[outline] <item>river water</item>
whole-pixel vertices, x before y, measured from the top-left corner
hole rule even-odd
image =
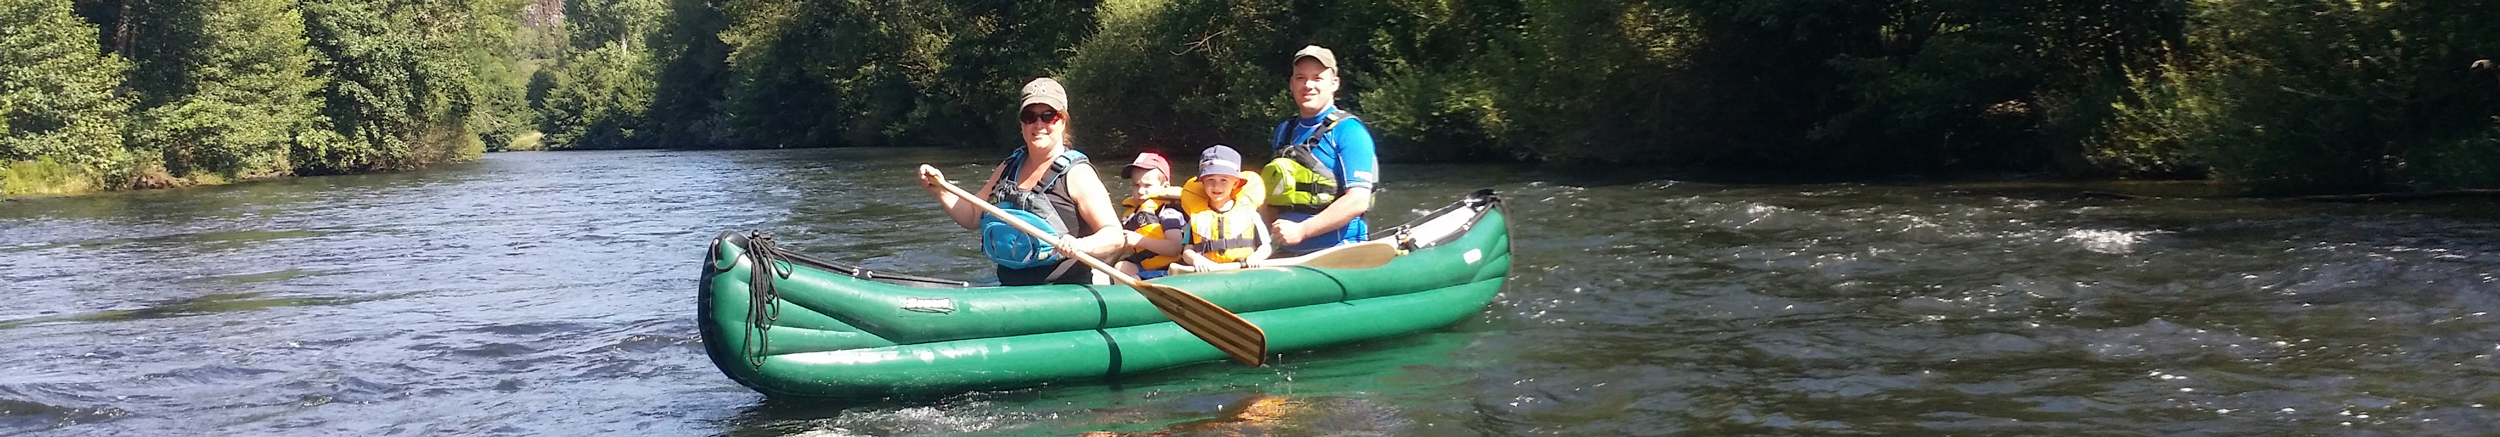
[[[932,150],[809,150],[803,151],[513,153],[426,171],[0,202],[0,435],[883,435],[910,434],[1152,435],[2091,434],[2367,435],[2484,434],[2500,428],[2500,205],[2480,199],[2388,205],[2246,200],[2111,199],[2034,185],[1725,185],[1552,173],[1500,165],[1391,165],[1375,220],[1396,224],[1480,187],[1501,190],[1513,211],[1516,262],[1509,288],[1477,317],[1431,332],[1323,350],[1290,352],[1264,369],[1215,362],[1129,378],[925,399],[845,404],[769,400],[726,379],[705,359],[693,321],[695,278],[708,238],[723,230],[768,229],[787,247],[835,260],[930,276],[988,279],[969,234],[945,221],[911,176],[915,163],[938,162],[960,182],[983,174],[992,155]]]

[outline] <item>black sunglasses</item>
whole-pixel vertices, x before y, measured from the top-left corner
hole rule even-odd
[[[1023,123],[1029,124],[1037,122],[1046,123],[1052,123],[1056,122],[1060,119],[1061,115],[1058,111],[1052,110],[1040,112],[1021,112],[1018,119]]]

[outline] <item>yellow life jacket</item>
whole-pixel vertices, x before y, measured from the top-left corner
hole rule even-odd
[[[1260,173],[1271,184],[1263,188],[1270,193],[1266,196],[1266,203],[1280,211],[1318,214],[1343,193],[1336,167],[1319,159],[1313,150],[1327,140],[1330,132],[1343,121],[1360,118],[1341,108],[1329,112],[1322,123],[1311,131],[1309,136],[1299,143],[1288,143],[1288,136],[1297,120],[1289,119],[1279,124],[1274,137],[1276,157],[1261,168]]]
[[[1183,187],[1168,187],[1154,192],[1150,198],[1145,199],[1129,198],[1123,199],[1123,206],[1128,208],[1122,213],[1124,228],[1155,239],[1165,238],[1165,227],[1158,219],[1159,212],[1175,203],[1182,197]],[[1163,270],[1179,260],[1179,255],[1162,255],[1139,249],[1139,253],[1150,255],[1140,259],[1135,258],[1142,270]]]
[[[1124,208],[1123,217],[1141,212],[1151,212],[1165,205],[1173,205],[1183,197],[1184,187],[1168,185],[1151,191],[1148,198],[1144,199],[1133,197],[1123,198],[1121,201]]]
[[[1265,223],[1257,210],[1265,195],[1259,173],[1245,171],[1238,174],[1242,184],[1233,190],[1231,202],[1223,212],[1214,210],[1201,181],[1195,177],[1186,183],[1182,201],[1183,211],[1189,215],[1190,239],[1186,244],[1216,262],[1237,262],[1245,260],[1262,244],[1260,232]]]

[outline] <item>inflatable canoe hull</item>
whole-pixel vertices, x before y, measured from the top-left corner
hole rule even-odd
[[[786,252],[763,238],[726,233],[714,240],[699,284],[698,319],[707,353],[726,375],[744,385],[773,397],[865,399],[1032,386],[1055,381],[1094,380],[1226,358],[1224,354],[1168,320],[1138,293],[1121,285],[1060,285],[972,288],[961,282],[869,271]],[[1413,250],[1378,268],[1342,270],[1295,266],[1177,275],[1152,280],[1199,296],[1237,314],[1266,331],[1270,353],[1298,351],[1443,327],[1480,311],[1503,287],[1511,262],[1507,224],[1500,200],[1485,190],[1411,223],[1376,233],[1374,238],[1401,238]]]

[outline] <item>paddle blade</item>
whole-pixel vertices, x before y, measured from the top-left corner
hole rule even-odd
[[[1207,342],[1241,364],[1254,367],[1263,365],[1266,354],[1266,339],[1263,330],[1227,310],[1189,293],[1164,285],[1133,281],[1130,285],[1143,295],[1161,312],[1189,332]]]
[[[1356,244],[1336,247],[1306,256],[1296,265],[1334,269],[1363,269],[1376,268],[1387,264],[1402,253],[1395,244],[1387,241],[1370,241]]]

